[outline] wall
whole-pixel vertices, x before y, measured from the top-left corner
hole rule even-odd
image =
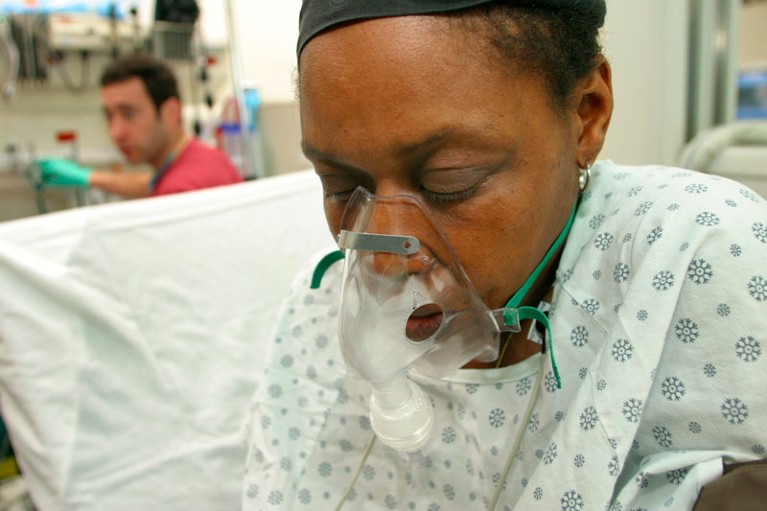
[[[294,102],[295,98],[293,83],[293,78],[296,66],[295,46],[298,35],[298,16],[302,0],[259,1],[245,0],[234,0],[233,5],[238,22],[235,28],[240,38],[244,77],[254,81],[259,87],[266,101],[279,103]],[[208,3],[220,4],[222,0],[207,0]]]
[[[752,68],[757,67],[762,70],[767,69],[767,38],[766,34],[767,24],[767,2],[764,1],[760,2],[751,2],[743,5],[741,15],[741,34],[739,48],[739,64],[744,68]]]
[[[197,0],[201,10],[201,29],[203,37],[209,44],[224,45],[234,36],[238,37],[244,78],[258,86],[266,102],[275,103],[292,102],[294,98],[292,82],[292,75],[295,68],[295,44],[298,34],[298,16],[302,0],[282,0],[276,1],[230,0],[234,23],[234,34],[230,34],[227,26],[226,1],[220,0]],[[138,0],[142,23],[149,27],[154,11],[154,0]]]
[[[684,131],[686,110],[687,42],[687,2],[662,0],[644,0],[640,2],[609,2],[604,32],[606,54],[612,65],[615,106],[606,144],[600,157],[627,164],[674,163],[685,142]]]

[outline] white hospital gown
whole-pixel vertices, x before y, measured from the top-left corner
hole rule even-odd
[[[560,261],[550,315],[554,350],[563,385],[557,389],[548,354],[535,356],[517,365],[495,370],[460,370],[442,381],[413,375],[429,394],[436,410],[434,435],[422,453],[406,459],[378,441],[360,466],[373,433],[368,419],[368,387],[346,372],[337,339],[341,262],[330,268],[319,290],[309,290],[309,273],[298,279],[282,311],[277,330],[266,351],[265,370],[253,400],[247,434],[249,448],[243,492],[243,509],[334,509],[359,468],[360,473],[342,509],[442,511],[488,507],[517,434],[523,435],[495,509],[600,510],[691,509],[702,485],[721,475],[722,464],[764,458],[767,438],[767,204],[754,193],[733,181],[684,170],[661,167],[622,167],[602,161],[595,168]],[[522,419],[531,397],[533,406],[528,420]]]

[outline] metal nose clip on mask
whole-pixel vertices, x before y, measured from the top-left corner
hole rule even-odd
[[[381,441],[402,452],[419,451],[429,439],[433,421],[433,412],[430,400],[406,374],[411,371],[438,378],[451,373],[471,360],[494,361],[498,355],[500,331],[519,331],[519,320],[515,309],[489,310],[480,299],[460,265],[454,251],[427,211],[415,197],[403,195],[380,198],[359,187],[351,197],[343,217],[338,243],[345,253],[340,325],[341,348],[346,364],[356,375],[370,384],[372,391],[370,406],[372,427]]]

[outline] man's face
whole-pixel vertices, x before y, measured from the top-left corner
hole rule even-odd
[[[171,141],[167,123],[161,111],[157,111],[142,81],[137,76],[126,80],[104,86],[101,92],[103,109],[106,117],[110,137],[129,163],[134,164],[149,163],[156,168],[160,166],[169,148]]]

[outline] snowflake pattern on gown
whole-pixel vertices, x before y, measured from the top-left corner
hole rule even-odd
[[[502,485],[497,509],[549,509],[557,511],[655,509],[691,509],[697,495],[697,483],[717,476],[709,468],[728,462],[764,458],[767,398],[761,390],[767,382],[767,357],[763,353],[767,339],[767,207],[764,200],[738,183],[690,171],[660,167],[620,167],[607,161],[596,164],[558,267],[550,323],[563,388],[556,388],[549,356],[536,356],[508,369],[475,371],[464,370],[441,380],[412,375],[430,396],[437,414],[434,435],[423,452],[406,458],[376,442],[360,467],[371,436],[365,385],[347,374],[336,342],[340,263],[331,267],[320,290],[308,290],[307,275],[298,279],[282,310],[279,325],[265,355],[266,371],[255,394],[246,433],[249,450],[242,496],[243,510],[334,508],[359,468],[359,475],[343,509],[410,510],[486,509],[497,486]],[[523,409],[534,398],[532,416],[523,424]],[[509,456],[513,456],[509,475],[502,481],[501,472]],[[515,435],[522,434],[519,451],[509,453]]]

